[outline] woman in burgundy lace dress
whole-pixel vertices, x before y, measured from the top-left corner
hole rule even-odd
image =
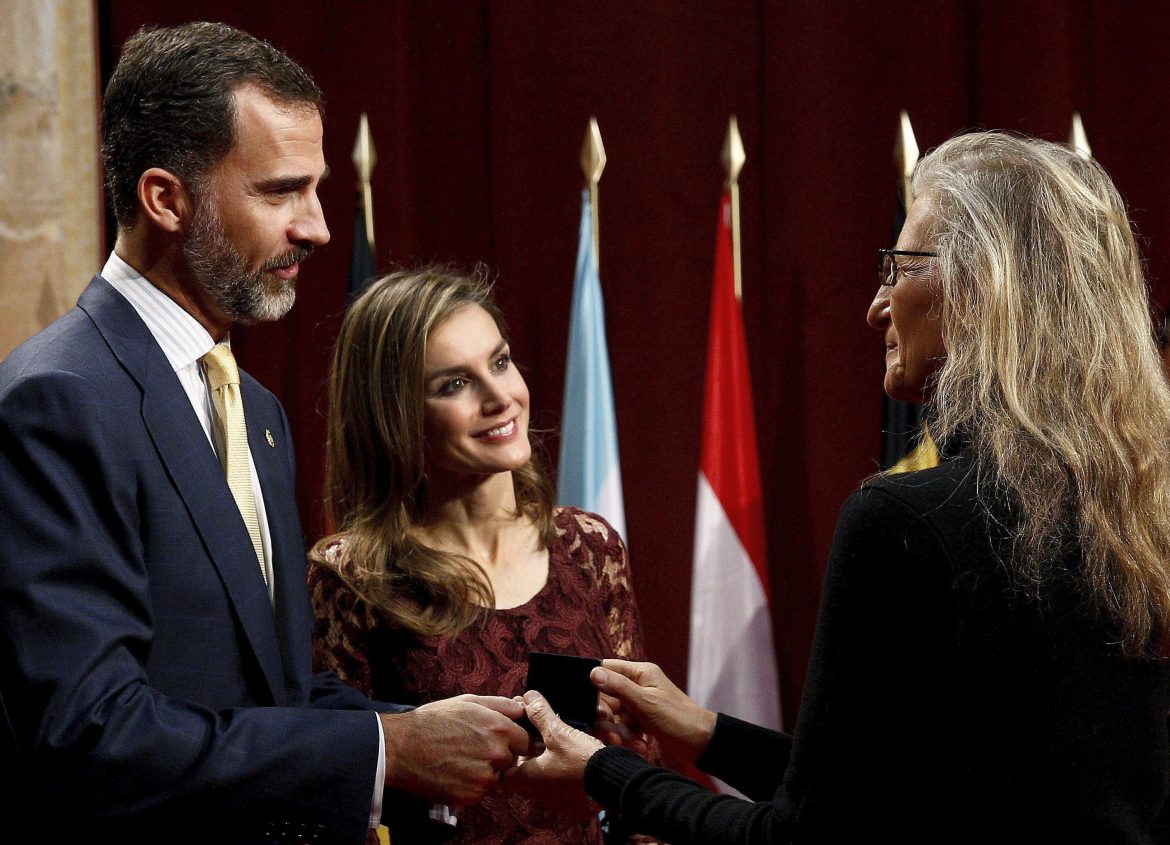
[[[603,518],[574,508],[553,506],[551,485],[533,454],[529,430],[529,396],[525,381],[511,359],[503,319],[484,280],[441,269],[397,273],[377,280],[351,305],[343,324],[332,362],[327,454],[326,509],[336,532],[317,543],[310,556],[310,583],[317,621],[314,658],[318,669],[335,669],[342,678],[376,699],[418,704],[467,692],[512,696],[524,693],[530,651],[640,659],[642,645],[626,550],[621,538]],[[458,823],[446,841],[578,845],[602,842],[598,819],[539,807],[520,796],[494,790],[478,806],[457,808]],[[395,811],[386,811],[393,831]]]

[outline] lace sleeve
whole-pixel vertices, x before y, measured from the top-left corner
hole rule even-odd
[[[618,532],[606,523],[602,523],[605,534],[604,542],[596,549],[596,559],[599,589],[606,612],[607,634],[615,656],[628,660],[645,660],[645,654],[640,621],[633,586],[627,547]]]
[[[308,583],[315,621],[313,649],[313,666],[315,671],[333,671],[346,683],[372,698],[372,675],[366,652],[372,621],[368,606],[342,579],[335,569],[340,551],[340,544],[332,544],[325,550],[323,559],[311,554],[309,558]]]

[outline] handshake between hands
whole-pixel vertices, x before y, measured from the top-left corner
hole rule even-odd
[[[555,714],[544,697],[532,690],[520,698],[464,695],[427,704],[407,713],[382,715],[386,746],[387,785],[431,800],[456,806],[477,803],[488,789],[502,788],[583,816],[596,814],[583,789],[584,770],[591,756],[606,745],[624,745],[645,756],[652,736],[667,754],[683,763],[694,763],[704,751],[715,729],[716,714],[698,705],[666,677],[657,664],[608,659],[590,673],[590,680],[600,691],[597,722],[593,734],[570,727]],[[536,741],[517,722],[525,714],[541,735]]]

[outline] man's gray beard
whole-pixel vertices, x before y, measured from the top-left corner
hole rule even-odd
[[[183,253],[193,279],[233,322],[245,325],[281,319],[292,308],[296,296],[295,279],[286,280],[267,273],[271,270],[297,263],[308,257],[310,249],[295,247],[285,254],[264,264],[258,271],[253,271],[244,258],[229,241],[218,218],[212,198],[206,198],[198,204],[190,234],[183,246]]]

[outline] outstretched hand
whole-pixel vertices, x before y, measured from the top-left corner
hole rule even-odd
[[[629,745],[636,750],[645,745],[639,738],[643,731],[657,738],[667,753],[682,762],[693,764],[707,747],[715,728],[716,714],[693,701],[666,676],[656,664],[612,659],[607,659],[591,672],[591,680],[602,694],[603,718],[598,730],[609,742]]]
[[[523,705],[509,698],[468,694],[425,704],[412,711],[395,714],[381,714],[386,750],[386,786],[401,789],[417,796],[452,805],[464,805],[478,802],[488,788],[497,785],[502,772],[514,766],[517,757],[529,752],[530,742],[527,732],[515,722],[524,712]]]
[[[536,801],[583,818],[595,817],[597,808],[585,793],[583,782],[585,768],[591,756],[604,746],[601,741],[566,724],[552,709],[545,698],[534,690],[524,694],[525,709],[529,719],[542,736],[543,750],[536,756],[520,761],[519,765],[501,774],[501,785],[505,789],[523,794]]]

